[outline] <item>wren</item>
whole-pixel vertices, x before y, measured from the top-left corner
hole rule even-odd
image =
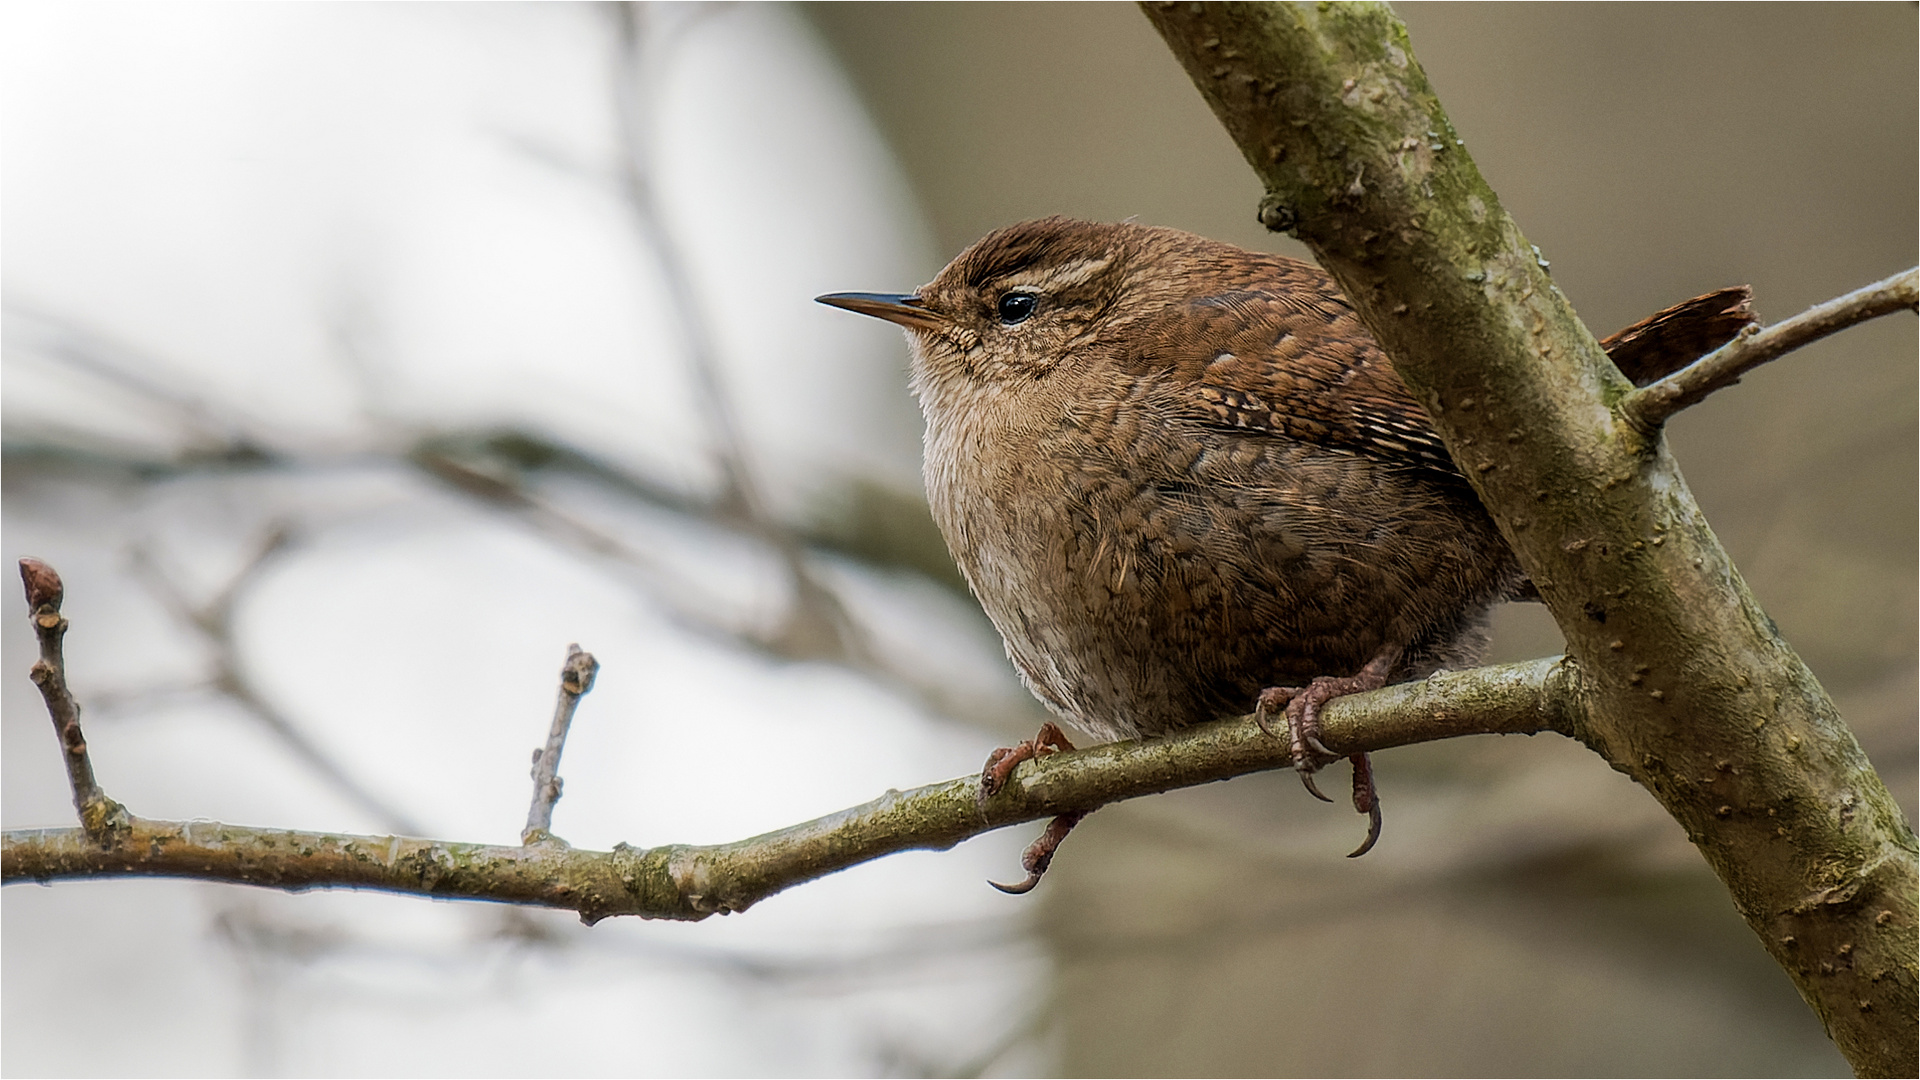
[[[1295,765],[1313,793],[1312,772],[1338,757],[1318,742],[1318,710],[1330,698],[1477,662],[1487,643],[1487,613],[1499,601],[1536,597],[1514,555],[1384,353],[1326,273],[1313,265],[1157,227],[1054,218],[1013,225],[982,238],[914,294],[839,293],[818,300],[904,326],[912,352],[912,386],[926,416],[924,478],[935,522],[1026,685],[1054,713],[1101,740],[1151,736],[1252,709],[1261,720],[1284,707]],[[1617,362],[1636,382],[1650,381],[1728,339],[1752,318],[1746,289],[1728,289],[1666,311],[1607,340]],[[1051,723],[1038,739],[990,758],[981,789],[991,795],[1019,761],[1068,745]],[[1371,817],[1363,854],[1379,835],[1379,802],[1366,756],[1353,754],[1356,808]],[[1057,820],[1026,858],[1030,889],[1073,820]]]

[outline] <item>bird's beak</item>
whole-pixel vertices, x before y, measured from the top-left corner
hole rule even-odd
[[[939,330],[948,326],[945,317],[926,307],[917,295],[849,292],[824,295],[814,298],[820,303],[889,321],[910,329]]]

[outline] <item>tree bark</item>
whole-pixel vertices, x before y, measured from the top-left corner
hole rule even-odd
[[[1579,671],[1586,744],[1653,794],[1679,822],[1729,890],[1732,901],[1861,1075],[1916,1075],[1916,1060],[1916,844],[1913,832],[1822,688],[1756,603],[1693,500],[1657,426],[1634,423],[1619,407],[1634,388],[1610,363],[1477,170],[1417,62],[1405,28],[1384,4],[1142,4],[1267,188],[1260,220],[1305,242],[1334,277],[1425,407],[1555,616]]]

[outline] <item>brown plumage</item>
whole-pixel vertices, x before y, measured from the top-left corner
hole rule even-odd
[[[1319,764],[1310,726],[1319,701],[1363,686],[1335,678],[1311,694],[1261,692],[1369,671],[1368,686],[1477,661],[1490,606],[1529,591],[1514,557],[1385,356],[1324,272],[1311,265],[1162,228],[1053,218],[1011,226],[981,239],[914,295],[837,294],[821,300],[905,325],[913,352],[913,385],[927,418],[924,472],[932,510],[954,556],[1031,691],[1072,724],[1104,739],[1151,735],[1299,697],[1288,718],[1306,772]],[[1615,337],[1643,382],[1694,357],[1673,354],[1750,322],[1742,290],[1730,290],[1670,310]]]

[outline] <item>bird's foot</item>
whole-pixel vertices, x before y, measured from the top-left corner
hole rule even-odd
[[[1322,801],[1332,801],[1319,790],[1312,776],[1322,767],[1340,756],[1327,749],[1319,739],[1317,709],[1309,718],[1297,722],[1292,702],[1305,699],[1306,688],[1292,687],[1269,687],[1258,696],[1254,715],[1257,723],[1267,735],[1278,738],[1281,734],[1271,725],[1271,717],[1277,713],[1285,714],[1287,721],[1287,737],[1290,743],[1295,768],[1307,790]]]
[[[1011,747],[996,748],[989,756],[981,774],[977,799],[982,804],[1002,789],[1013,771],[1020,763],[1046,756],[1056,752],[1073,750],[1074,746],[1055,723],[1048,721],[1042,725],[1035,737]]]
[[[1312,776],[1325,765],[1346,756],[1353,766],[1353,800],[1356,811],[1370,816],[1367,838],[1349,857],[1358,857],[1370,851],[1379,838],[1382,821],[1380,803],[1369,756],[1363,752],[1344,756],[1332,751],[1321,741],[1320,710],[1328,702],[1338,697],[1372,690],[1385,686],[1398,650],[1383,650],[1355,675],[1348,677],[1317,676],[1305,688],[1275,687],[1262,691],[1256,702],[1255,719],[1266,734],[1279,737],[1269,720],[1272,714],[1284,710],[1294,766],[1308,792],[1323,801],[1333,801],[1319,790]]]
[[[1050,721],[1043,724],[1036,736],[1013,747],[998,748],[991,753],[981,774],[977,799],[982,805],[1004,787],[1012,772],[1020,763],[1075,748],[1058,726]],[[1032,890],[1046,871],[1058,846],[1086,814],[1070,813],[1055,817],[1040,836],[1023,852],[1022,865],[1028,875],[1024,881],[1011,885],[989,881],[994,888],[1010,894],[1023,894]]]

